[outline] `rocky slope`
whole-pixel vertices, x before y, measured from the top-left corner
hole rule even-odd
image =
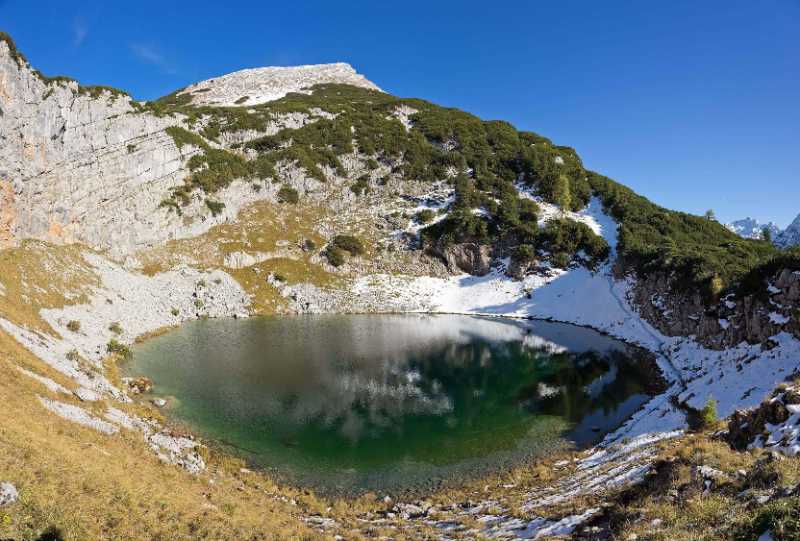
[[[145,110],[128,96],[112,89],[80,87],[77,82],[60,78],[50,81],[31,68],[23,58],[15,55],[8,42],[0,40],[0,166],[0,242],[9,247],[22,239],[34,238],[56,243],[79,242],[119,257],[175,239],[199,235],[214,225],[234,219],[241,206],[276,195],[269,184],[262,194],[254,191],[249,184],[235,183],[218,194],[226,203],[224,209],[214,216],[200,198],[194,198],[179,215],[158,204],[170,195],[170,190],[182,185],[189,172],[186,162],[200,150],[191,146],[179,148],[164,129],[185,124],[181,114],[159,117]],[[205,100],[222,99],[229,92],[264,92],[261,102],[322,82],[344,82],[377,89],[345,64],[243,71],[217,80]],[[260,135],[274,133],[287,126],[296,127],[316,119],[308,114],[275,115]],[[210,88],[206,82],[198,84],[198,88]]]
[[[355,71],[349,64],[343,63],[282,67],[267,67],[242,70],[193,84],[180,91],[179,95],[189,96],[191,105],[238,106],[251,106],[279,99],[293,92],[309,92],[311,87],[321,84],[343,84],[380,91],[377,86]]]

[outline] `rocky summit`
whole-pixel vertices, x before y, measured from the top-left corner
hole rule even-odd
[[[279,99],[292,92],[309,92],[313,86],[323,84],[342,84],[380,91],[377,86],[355,71],[353,67],[345,63],[282,67],[269,67],[246,69],[193,84],[179,92],[178,96],[189,96],[191,105],[204,106],[251,106]]]
[[[37,72],[6,33],[0,33],[0,372],[0,539],[244,538],[311,539],[468,539],[696,539],[754,539],[773,531],[782,540],[796,538],[799,507],[797,384],[791,380],[800,368],[800,256],[796,223],[770,241],[761,238],[762,225],[747,219],[728,228],[714,220],[660,207],[618,182],[586,168],[577,151],[533,132],[419,99],[394,97],[345,64],[248,69],[202,81],[152,101],[140,101],[121,90]],[[649,375],[642,407],[619,418],[616,427],[587,449],[569,449],[422,494],[323,495],[248,464],[245,451],[205,438],[167,413],[180,401],[151,394],[160,382],[123,374],[134,344],[190,320],[335,313],[459,314],[556,321],[594,329],[638,348]],[[558,396],[558,384],[524,390],[533,397]],[[369,392],[392,396],[396,389],[368,381]],[[611,383],[597,379],[580,388],[588,395]],[[413,373],[399,387],[414,390]],[[290,452],[298,443],[286,440],[281,452]]]

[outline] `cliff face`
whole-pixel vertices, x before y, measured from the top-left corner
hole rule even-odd
[[[258,193],[247,183],[236,181],[216,194],[226,206],[214,216],[198,194],[177,214],[159,206],[173,188],[182,185],[189,172],[185,164],[199,149],[188,144],[179,149],[164,129],[185,124],[184,115],[155,116],[126,95],[106,89],[80,87],[75,81],[45,79],[14,53],[5,41],[0,40],[0,227],[0,246],[11,246],[26,238],[40,239],[58,244],[80,242],[120,259],[140,249],[156,246],[169,240],[200,235],[216,224],[234,220],[241,207],[256,200],[274,197],[270,185]],[[249,70],[194,85],[194,96],[203,96],[198,103],[222,103],[232,94],[249,93],[263,102],[320,82],[344,82],[377,88],[344,63],[325,66],[308,66],[296,69],[280,68],[277,72]],[[285,127],[297,127],[314,120],[307,115],[277,115],[265,132],[274,133]],[[224,134],[219,144],[229,147],[265,133]],[[294,178],[302,185],[304,178]]]
[[[798,316],[800,301],[800,272],[789,269],[781,269],[768,280],[767,297],[754,294],[738,297],[732,294],[725,297],[716,305],[707,306],[698,292],[690,291],[669,293],[670,277],[662,273],[653,273],[639,278],[633,290],[633,302],[638,308],[642,316],[668,336],[694,336],[706,346],[716,349],[732,347],[744,342],[751,343],[766,343],[770,337],[784,331],[800,338],[800,323]]]
[[[184,158],[163,129],[179,120],[138,113],[129,97],[105,91],[93,96],[80,90],[76,82],[46,82],[25,63],[13,58],[6,42],[0,42],[0,139],[0,177],[7,185],[0,200],[0,234],[5,245],[29,237],[58,243],[80,242],[121,255],[134,247],[164,240],[187,229],[181,220],[158,208],[159,202],[170,188],[180,183],[185,175]]]

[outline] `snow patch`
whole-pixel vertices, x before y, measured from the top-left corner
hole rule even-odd
[[[769,318],[772,323],[779,325],[783,325],[789,323],[790,319],[789,317],[784,315],[777,312],[772,312],[769,314]]]

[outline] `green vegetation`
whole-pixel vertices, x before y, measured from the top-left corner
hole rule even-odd
[[[105,93],[109,93],[112,100],[122,97],[130,97],[128,93],[115,87],[100,85],[88,85],[90,86],[79,85],[78,90],[79,94],[88,96],[92,98],[96,98],[99,97]]]
[[[81,328],[81,323],[76,320],[72,320],[68,322],[66,326],[68,330],[74,333],[75,333],[79,332]]]
[[[703,407],[699,412],[698,419],[700,429],[708,429],[713,427],[718,422],[717,407],[717,402],[713,397],[709,397]]]
[[[326,251],[325,255],[331,265],[335,267],[338,267],[345,263],[346,259],[345,255],[345,251],[335,246],[329,246]]]
[[[369,186],[368,182],[369,180],[368,175],[362,175],[356,182],[356,183],[350,186],[350,190],[357,195],[361,195],[369,192]]]
[[[112,322],[109,326],[109,331],[117,335],[122,334],[123,331],[121,326],[120,326],[119,322]]]
[[[212,200],[210,199],[206,199],[205,202],[206,205],[209,209],[212,215],[212,216],[216,217],[222,213],[224,208],[225,208],[225,204],[221,202]]]
[[[129,347],[113,338],[107,343],[107,352],[111,354],[117,355],[123,359],[127,359],[130,358],[131,354]]]
[[[776,255],[778,251],[772,244],[759,240],[743,239],[717,222],[703,217],[668,210],[656,205],[624,186],[596,173],[588,172],[588,179],[592,189],[600,196],[607,212],[620,222],[618,250],[624,266],[642,273],[663,272],[672,275],[674,287],[686,291],[697,289],[703,292],[708,300],[712,300],[739,281],[752,269]]]
[[[351,235],[337,235],[331,240],[330,245],[336,247],[349,253],[354,256],[358,256],[364,254],[364,247],[362,242],[357,238]]]
[[[435,215],[434,211],[430,209],[423,209],[416,214],[415,218],[417,222],[424,225],[430,223],[434,219]]]
[[[299,195],[297,190],[288,185],[282,185],[277,194],[278,201],[282,203],[297,204],[299,201]]]
[[[208,144],[204,141],[202,137],[184,128],[176,126],[170,126],[165,129],[165,131],[173,140],[176,146],[181,149],[185,146],[195,146],[205,150],[209,148]]]
[[[174,190],[173,199],[162,204],[177,209],[188,202],[190,192],[199,189],[210,195],[236,178],[281,180],[275,170],[279,162],[292,162],[318,181],[325,181],[324,165],[344,177],[340,156],[357,150],[368,157],[367,167],[373,170],[381,163],[390,166],[393,174],[425,182],[446,179],[455,187],[456,199],[445,219],[422,230],[425,245],[442,247],[452,243],[472,242],[505,246],[510,254],[522,244],[564,265],[584,254],[592,266],[606,258],[611,248],[592,231],[568,218],[567,212],[584,208],[593,194],[599,196],[606,210],[620,222],[618,251],[623,269],[640,273],[667,272],[675,289],[702,292],[708,302],[734,287],[748,273],[769,261],[778,251],[768,242],[740,238],[713,219],[665,210],[610,179],[586,170],[573,148],[558,146],[535,133],[519,131],[506,122],[484,121],[467,113],[414,99],[402,99],[374,91],[342,85],[318,85],[311,94],[290,94],[280,100],[250,107],[199,107],[188,105],[189,96],[175,93],[147,105],[150,111],[160,115],[180,113],[187,116],[187,127],[195,126],[202,116],[207,124],[202,134],[215,140],[221,133],[249,129],[264,130],[275,114],[300,112],[312,116],[315,108],[337,113],[336,118],[319,118],[297,129],[286,129],[244,145],[258,156],[250,160],[231,152],[210,148],[202,135],[183,128],[169,128],[178,146],[193,144],[204,151],[191,159],[193,172],[184,186]],[[538,207],[534,201],[519,196],[518,185],[565,211],[562,219],[541,230],[537,225]],[[408,132],[391,114],[401,104],[414,108],[413,128]],[[363,175],[350,186],[356,194],[364,193],[369,183]]]
[[[325,252],[325,255],[331,265],[335,267],[338,267],[345,263],[347,254],[354,256],[358,256],[363,254],[365,250],[362,242],[357,238],[351,235],[336,235],[329,243]]]
[[[783,269],[787,269],[793,271],[800,271],[800,247],[795,247],[785,251],[777,251],[761,263],[750,269],[741,279],[738,285],[737,292],[741,295],[747,295],[754,294],[758,295],[764,299],[768,297],[767,285],[767,280]]]

